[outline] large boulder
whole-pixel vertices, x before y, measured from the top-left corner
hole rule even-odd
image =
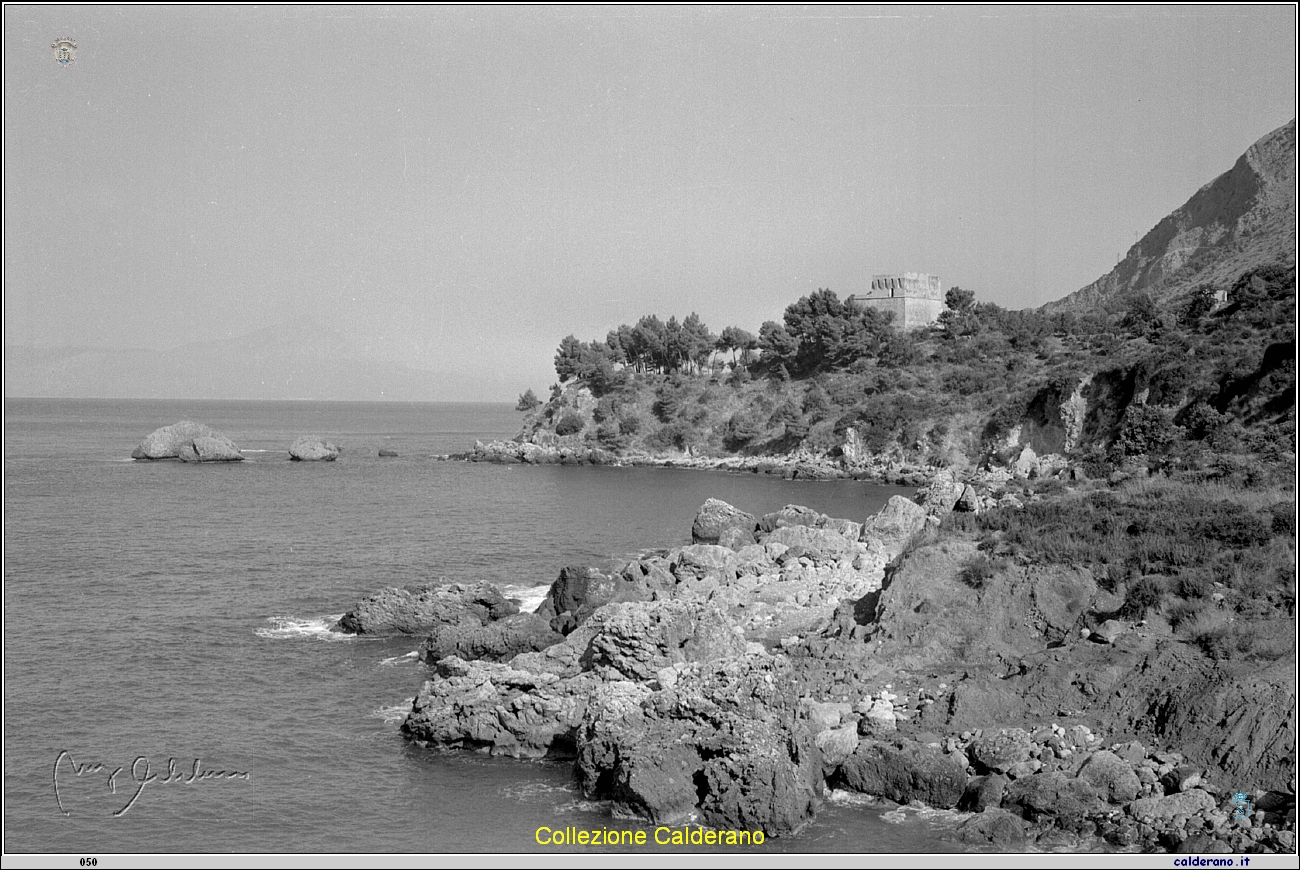
[[[1004,795],[1003,807],[1019,811],[1028,821],[1048,821],[1067,829],[1079,828],[1090,816],[1102,816],[1110,809],[1099,797],[1094,787],[1086,780],[1070,777],[1058,770],[1019,778],[1009,784]]]
[[[853,753],[840,766],[839,777],[848,788],[902,803],[918,800],[934,808],[952,808],[957,806],[966,788],[967,778],[965,759],[956,753],[946,753],[936,746],[898,738],[890,740],[863,739]]]
[[[292,461],[335,461],[340,454],[340,449],[330,442],[315,436],[300,436],[289,446],[289,454]]]
[[[485,583],[469,584],[452,583],[439,585],[427,584],[414,587],[385,589],[364,599],[340,619],[334,629],[350,634],[417,634],[429,632],[441,625],[459,625],[465,623],[482,625],[519,613],[518,607],[503,596],[496,587]]]
[[[244,459],[238,448],[230,439],[220,435],[194,437],[191,441],[181,445],[178,451],[177,458],[184,462],[236,462]]]
[[[796,833],[812,820],[819,798],[822,775],[820,754],[802,719],[797,721],[787,660],[757,652],[708,664],[693,663],[677,669],[673,687],[656,689],[624,682],[607,685],[593,694],[578,735],[578,779],[588,797],[613,801],[616,813],[630,814],[658,824],[672,824],[698,811],[704,823],[714,828],[761,830],[772,836]]]
[[[182,459],[186,461],[240,461],[244,458],[232,441],[223,434],[203,424],[190,421],[180,421],[172,425],[159,428],[143,439],[132,452],[132,459],[143,460]]]
[[[927,519],[927,510],[904,496],[895,496],[890,498],[885,507],[862,526],[860,541],[877,541],[890,559],[897,557],[916,535],[925,528]]]
[[[756,522],[753,515],[740,510],[721,500],[708,498],[698,511],[692,526],[692,542],[696,544],[720,544],[724,533],[734,529],[743,537],[737,538],[735,534],[728,536],[728,546],[735,548],[734,543],[746,544],[753,543],[753,533]]]
[[[1106,750],[1100,750],[1091,754],[1079,771],[1079,777],[1091,783],[1102,797],[1113,804],[1124,804],[1137,798],[1141,785],[1139,779],[1130,764],[1113,752]]]

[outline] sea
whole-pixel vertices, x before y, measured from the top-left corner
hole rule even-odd
[[[435,581],[490,581],[532,609],[564,565],[613,565],[653,550],[688,544],[695,510],[712,496],[759,515],[792,503],[861,521],[905,489],[848,481],[790,482],[763,475],[689,470],[475,464],[439,458],[471,448],[476,439],[511,438],[522,421],[509,404],[6,399],[4,405],[4,848],[6,853],[521,853],[601,850],[538,843],[538,828],[645,830],[652,844],[623,851],[673,850],[653,843],[653,825],[612,817],[609,806],[583,797],[565,761],[521,761],[423,748],[405,739],[398,728],[428,670],[414,658],[418,638],[350,638],[328,629],[353,603],[381,588]],[[836,793],[804,833],[727,851],[837,853],[961,852],[954,815]],[[129,453],[144,435],[183,418],[204,422],[234,439],[247,461],[214,465],[132,461]],[[303,434],[321,435],[344,448],[334,463],[289,462],[287,445]]]

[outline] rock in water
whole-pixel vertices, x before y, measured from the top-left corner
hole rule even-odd
[[[297,461],[335,461],[339,455],[340,450],[337,446],[316,436],[302,436],[295,440],[289,449],[290,459]]]
[[[733,529],[737,530],[747,537],[747,540],[737,540],[733,534],[729,539],[741,546],[753,542],[753,532],[756,522],[755,517],[751,514],[744,512],[721,500],[709,498],[698,511],[692,526],[692,544],[719,544],[724,533]]]
[[[223,434],[203,424],[190,421],[180,421],[172,425],[159,428],[143,439],[131,454],[133,459],[142,460],[183,459],[187,461],[242,461],[243,457],[233,442]]]
[[[195,437],[191,442],[183,444],[178,451],[178,458],[185,462],[229,462],[242,461],[243,457],[234,443],[224,436],[215,435]]]
[[[468,584],[451,583],[440,585],[427,584],[411,588],[394,588],[386,589],[364,599],[340,619],[335,629],[352,634],[378,634],[389,633],[412,634],[427,632],[441,625],[471,624],[481,626],[518,613],[518,608],[503,596],[496,587],[486,583]]]

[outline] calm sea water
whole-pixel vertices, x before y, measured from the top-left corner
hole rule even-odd
[[[414,641],[340,638],[324,628],[364,595],[386,586],[433,580],[488,580],[534,596],[564,565],[623,559],[650,548],[687,544],[694,511],[710,495],[760,515],[790,502],[861,521],[900,489],[849,482],[787,482],[754,475],[644,469],[504,466],[435,461],[434,455],[465,450],[475,439],[513,436],[519,416],[506,405],[285,402],[6,400],[4,503],[4,847],[8,852],[553,852],[533,841],[538,826],[639,826],[611,819],[603,805],[582,800],[567,764],[520,762],[424,750],[403,740],[397,728],[426,671],[412,659]],[[875,852],[955,851],[951,817],[866,803],[829,803],[813,828],[798,837],[767,841],[762,851]],[[225,432],[246,452],[247,461],[230,466],[131,462],[128,453],[144,434],[180,419],[201,420]],[[345,448],[333,464],[289,463],[286,446],[300,434],[320,434]],[[396,459],[377,458],[381,446],[399,451]]]

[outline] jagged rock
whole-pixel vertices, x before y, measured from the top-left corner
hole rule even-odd
[[[993,773],[988,775],[975,777],[968,783],[966,790],[959,805],[960,810],[979,813],[999,807],[1009,781],[1008,777],[998,773]]]
[[[852,706],[846,702],[818,702],[803,698],[800,702],[800,708],[809,722],[809,729],[815,734],[827,729],[838,728],[844,718],[850,715],[853,710]]]
[[[856,535],[851,537],[834,530],[797,525],[779,527],[765,535],[763,541],[764,545],[779,543],[791,548],[801,547],[809,551],[814,551],[833,561],[845,556],[851,558],[859,553],[859,545]]]
[[[964,485],[951,470],[943,470],[934,475],[924,488],[917,492],[916,502],[926,509],[926,513],[941,518],[946,517],[954,508],[964,492]]]
[[[571,745],[591,695],[603,682],[596,674],[574,674],[565,679],[551,672],[535,672],[506,664],[467,662],[454,656],[439,661],[438,678],[424,682],[402,726],[403,732],[414,739],[443,748],[476,750],[518,758],[542,758],[558,743]]]
[[[681,662],[705,662],[742,654],[747,650],[744,635],[716,605],[696,602],[663,600],[654,602],[626,602],[610,604],[601,609],[598,629],[584,650],[584,663],[588,670],[608,669],[624,678],[645,681],[652,679],[662,667]]]
[[[191,441],[180,446],[177,456],[182,462],[231,462],[242,461],[243,457],[234,443],[224,436],[197,436]]]
[[[1106,750],[1100,750],[1091,754],[1079,771],[1079,777],[1091,783],[1096,789],[1101,797],[1113,804],[1127,803],[1137,797],[1140,789],[1140,783],[1136,774],[1127,762],[1114,753]]]
[[[1160,797],[1143,798],[1133,801],[1129,808],[1130,814],[1138,820],[1148,816],[1161,819],[1170,819],[1180,815],[1192,816],[1200,812],[1208,812],[1214,809],[1216,804],[1215,799],[1205,791],[1198,789]]]
[[[1019,849],[1024,847],[1027,839],[1023,822],[1012,813],[994,808],[983,811],[965,820],[958,826],[957,833],[962,842],[970,844],[992,844],[1004,850]]]
[[[966,764],[959,755],[944,753],[941,749],[901,739],[889,741],[863,739],[851,756],[840,765],[839,776],[846,786],[857,791],[886,798],[901,803],[919,800],[934,808],[953,808],[961,799],[966,786]]]
[[[627,683],[610,684],[594,692],[578,735],[578,779],[588,797],[613,801],[615,813],[635,815],[657,824],[671,824],[698,809],[705,823],[713,827],[760,829],[771,835],[795,834],[811,820],[818,804],[822,761],[808,729],[790,715],[794,707],[785,659],[757,653],[702,666],[691,666],[681,673],[673,690],[653,691]]]
[[[765,535],[779,528],[790,526],[804,526],[814,528],[820,528],[829,517],[802,505],[787,505],[778,511],[767,514],[758,521],[757,528],[759,532]]]
[[[1128,623],[1115,619],[1109,619],[1104,622],[1095,629],[1092,633],[1092,639],[1097,640],[1099,639],[1110,644],[1114,644],[1118,637],[1126,631],[1129,627]]]
[[[919,532],[925,528],[927,514],[925,509],[905,497],[896,495],[890,498],[885,507],[863,525],[860,541],[878,541],[889,559],[895,558]]]
[[[703,577],[711,573],[715,575],[727,567],[734,557],[734,551],[722,546],[709,544],[694,544],[671,552],[669,556],[672,573],[680,579],[685,575]]]
[[[733,527],[723,530],[719,536],[717,544],[735,550],[739,550],[754,543],[754,537],[752,531],[744,530]]]
[[[1036,453],[1029,445],[1025,445],[1014,462],[1012,467],[1016,476],[1021,477],[1027,477],[1038,471],[1038,458]]]
[[[954,510],[965,512],[979,513],[981,507],[981,500],[973,487],[967,484],[963,489],[961,494],[954,506]]]
[[[841,727],[829,728],[816,734],[815,742],[822,755],[824,770],[824,774],[828,776],[853,754],[860,742],[856,722]]]
[[[190,421],[180,421],[169,426],[161,427],[141,440],[130,456],[135,460],[153,460],[181,458],[182,449],[187,451],[186,461],[242,461],[244,457],[238,452],[238,448],[223,434],[203,424]],[[203,439],[201,447],[195,447],[195,439]],[[221,458],[203,459],[204,455]]]
[[[441,623],[432,627],[428,636],[419,647],[419,658],[429,664],[452,655],[469,660],[506,661],[523,652],[540,651],[563,641],[563,636],[551,630],[548,620],[535,614],[520,613],[483,624],[474,619],[452,624]]]
[[[1057,770],[1017,779],[1008,785],[1003,801],[1003,807],[1019,809],[1024,817],[1031,821],[1055,818],[1064,827],[1072,827],[1071,821],[1084,819],[1088,816],[1105,812],[1107,808],[1091,784],[1084,780],[1069,777]]]
[[[692,542],[698,544],[718,544],[724,532],[735,529],[748,536],[746,543],[752,543],[756,517],[720,500],[709,497],[699,510],[692,525]]]
[[[670,575],[656,583],[655,578],[649,575],[634,578],[626,571],[620,575],[608,575],[594,568],[582,566],[570,566],[562,569],[537,611],[538,615],[548,619],[553,630],[566,635],[604,604],[620,601],[648,601],[657,587],[671,587],[675,582]]]
[[[1202,771],[1199,767],[1179,766],[1160,777],[1160,782],[1164,787],[1167,794],[1174,794],[1190,790],[1200,785],[1202,781]]]
[[[289,446],[289,454],[291,459],[297,461],[333,461],[337,459],[341,452],[335,445],[316,436],[300,436]]]
[[[469,584],[450,583],[441,585],[427,584],[414,587],[386,589],[364,599],[340,619],[334,629],[353,634],[369,634],[388,633],[415,634],[431,631],[437,625],[457,625],[471,619],[481,625],[518,613],[518,607],[504,597],[496,587],[485,583]]]
[[[842,464],[847,468],[854,468],[869,460],[870,456],[857,430],[853,427],[848,427],[845,432],[844,440],[841,446],[841,452]]]
[[[990,771],[1005,773],[1014,765],[1028,760],[1033,746],[1032,738],[1023,728],[1000,729],[973,742],[969,748],[970,757],[977,764]]]

